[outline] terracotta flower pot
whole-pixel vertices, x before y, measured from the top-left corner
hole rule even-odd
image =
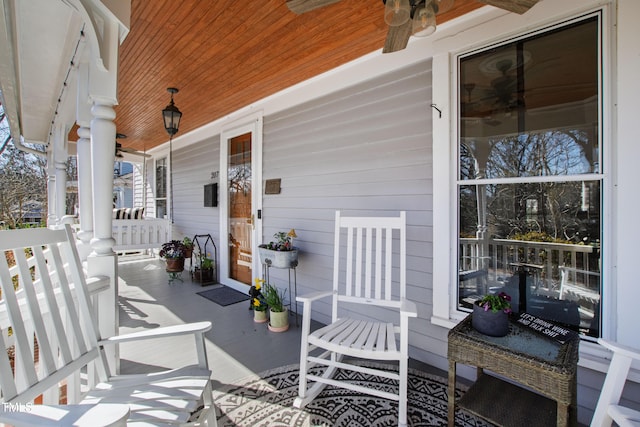
[[[494,312],[490,310],[486,311],[477,304],[473,304],[472,325],[477,331],[486,335],[498,337],[504,336],[508,334],[509,330],[508,314],[501,310],[497,312]]]
[[[169,272],[182,272],[184,269],[184,258],[172,258],[170,259],[166,259],[166,271]]]

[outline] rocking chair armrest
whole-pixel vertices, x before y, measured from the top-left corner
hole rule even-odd
[[[156,328],[154,329],[148,330],[110,337],[100,341],[101,345],[122,343],[125,342],[156,338],[176,336],[188,334],[195,334],[207,332],[212,328],[212,323],[208,321],[204,321]]]
[[[319,292],[312,293],[305,295],[296,297],[296,301],[299,302],[305,303],[312,302],[316,300],[324,298],[332,295],[334,293],[331,291],[321,291]]]
[[[405,315],[409,317],[417,317],[417,307],[415,303],[414,302],[407,299],[404,299],[401,301],[400,312],[401,315]]]

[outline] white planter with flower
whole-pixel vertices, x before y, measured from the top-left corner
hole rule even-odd
[[[295,268],[298,264],[298,248],[293,246],[293,238],[297,237],[294,229],[291,229],[288,233],[280,232],[274,234],[275,242],[273,241],[266,244],[259,245],[259,252],[261,263],[276,268]]]

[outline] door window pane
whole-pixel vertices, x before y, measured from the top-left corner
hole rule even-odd
[[[251,132],[229,140],[228,176],[229,226],[229,275],[231,279],[250,285],[252,278],[252,239],[253,227],[251,215],[252,211],[252,166],[251,161],[252,155]]]

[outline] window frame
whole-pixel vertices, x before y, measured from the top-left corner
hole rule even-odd
[[[612,143],[613,87],[611,77],[613,71],[612,60],[614,53],[612,33],[615,29],[614,18],[610,5],[596,5],[590,4],[579,10],[568,11],[564,14],[555,14],[554,19],[532,23],[523,31],[514,24],[510,33],[495,37],[489,27],[497,23],[480,25],[486,38],[477,38],[478,34],[459,35],[456,45],[466,48],[454,50],[450,41],[444,45],[443,52],[433,55],[433,102],[445,103],[449,120],[439,120],[438,112],[432,112],[433,134],[433,158],[443,160],[433,163],[433,206],[439,207],[434,212],[433,240],[434,248],[441,247],[447,250],[434,250],[433,279],[433,311],[431,319],[432,324],[450,329],[467,316],[466,312],[458,310],[457,300],[458,226],[458,199],[457,195],[458,169],[458,100],[459,74],[458,63],[459,57],[536,34],[545,32],[599,14],[601,63],[599,67],[601,96],[599,108],[601,148],[601,173],[579,177],[585,180],[596,176],[602,181],[602,204],[601,211],[602,233],[602,324],[601,335],[606,338],[611,337],[616,326],[611,314],[615,312],[615,284],[612,280],[613,250],[611,239],[613,227],[610,214],[613,196],[611,175]],[[585,341],[581,344],[593,355],[601,353],[597,345]]]
[[[154,196],[154,206],[156,219],[158,216],[158,201],[165,201],[165,215],[162,217],[167,219],[169,214],[168,209],[168,178],[169,180],[168,171],[168,163],[169,159],[168,156],[163,156],[156,159],[154,163],[154,186],[153,190]],[[164,173],[165,195],[164,197],[158,197],[158,174],[157,174],[160,161],[164,161]]]

